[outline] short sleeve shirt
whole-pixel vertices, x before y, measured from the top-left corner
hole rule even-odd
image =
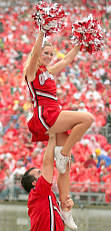
[[[29,195],[28,202],[28,214],[30,218],[31,224],[31,231],[64,231],[64,224],[61,218],[60,211],[56,198],[51,188],[53,186],[45,180],[43,176],[40,176],[38,180],[34,189],[32,189]]]

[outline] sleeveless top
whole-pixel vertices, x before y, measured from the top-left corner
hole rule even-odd
[[[56,90],[56,86],[55,82],[54,77],[51,73],[49,73],[45,66],[40,66],[36,74],[36,75],[35,79],[31,82],[28,81],[26,76],[25,75],[25,79],[27,83],[29,90],[33,106],[35,107],[41,105],[50,104],[54,105],[55,103],[57,106],[58,102],[57,104]]]

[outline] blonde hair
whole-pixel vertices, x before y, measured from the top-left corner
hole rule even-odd
[[[52,43],[45,41],[43,44],[42,49],[43,49],[47,46],[53,47]]]
[[[34,45],[30,53],[29,54],[27,59],[24,65],[23,74],[24,78],[25,77],[27,68],[29,66],[32,55],[34,49]],[[45,41],[42,47],[43,50],[46,46],[54,47],[53,46],[50,42]]]

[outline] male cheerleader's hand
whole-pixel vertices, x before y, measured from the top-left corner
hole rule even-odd
[[[64,224],[72,230],[77,230],[77,226],[73,218],[72,214],[72,210],[71,210],[74,205],[74,204],[71,198],[69,197],[71,196],[67,196],[67,197],[62,206],[64,206],[60,208],[62,209],[61,212],[62,218],[64,222]]]
[[[65,201],[63,202],[61,202],[61,207],[63,211],[68,211],[72,209],[74,205],[74,203],[72,199],[71,199],[69,195],[68,195]]]

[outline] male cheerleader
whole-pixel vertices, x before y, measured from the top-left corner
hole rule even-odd
[[[46,151],[45,152],[43,162],[42,172],[38,169],[36,167],[32,168],[25,172],[23,176],[21,181],[22,185],[27,192],[29,193],[28,204],[28,214],[30,218],[31,224],[31,231],[64,231],[64,224],[65,224],[73,230],[74,230],[78,229],[72,217],[71,209],[73,206],[73,202],[69,196],[68,195],[64,203],[61,203],[61,209],[59,206],[55,196],[51,188],[52,184],[53,177],[54,159],[54,150],[56,143],[56,139],[55,135],[53,135],[49,134],[49,139]],[[66,172],[66,179],[67,177],[67,170]],[[63,186],[64,188],[64,183]]]

